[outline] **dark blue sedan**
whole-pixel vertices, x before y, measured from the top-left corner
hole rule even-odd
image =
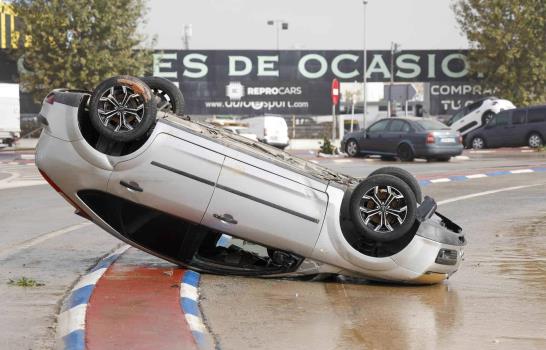
[[[341,142],[341,149],[346,152],[349,156],[354,157],[361,155],[379,155],[383,157],[397,157],[403,161],[411,161],[416,158],[434,159],[447,162],[452,156],[460,155],[463,150],[462,137],[458,132],[435,120],[412,117],[403,118],[390,118],[379,120],[366,129],[346,134]]]

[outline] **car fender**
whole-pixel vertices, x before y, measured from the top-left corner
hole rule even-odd
[[[399,141],[396,147],[396,149],[397,151],[399,147],[404,144],[408,145],[412,150],[414,154],[416,153],[416,149],[414,145],[410,140],[406,139],[401,139],[403,140]]]

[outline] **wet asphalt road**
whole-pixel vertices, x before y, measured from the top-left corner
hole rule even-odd
[[[546,348],[546,192],[546,173],[503,176],[459,182],[429,185],[423,191],[441,201],[472,194],[518,186],[538,185],[459,200],[439,206],[441,211],[464,227],[470,240],[462,268],[445,284],[427,287],[415,287],[369,284],[320,283],[204,276],[201,289],[204,314],[222,349],[257,348],[321,349],[374,348],[432,349],[443,348],[539,349]],[[14,173],[13,166],[0,166],[0,311],[0,349],[48,349],[53,346],[55,319],[60,301],[76,280],[102,256],[120,243],[106,233],[72,214],[73,210],[46,185],[1,189],[2,180]],[[514,154],[505,155],[472,155],[470,160],[441,163],[417,163],[407,164],[360,159],[348,162],[320,161],[326,166],[356,176],[364,176],[379,166],[402,166],[422,177],[429,175],[485,172],[493,168],[546,166],[546,158],[541,154]],[[27,276],[45,285],[34,288],[25,288],[8,285],[9,280]],[[36,175],[35,167],[27,166],[19,171],[29,179]]]
[[[364,284],[319,283],[205,276],[202,283],[202,305],[205,316],[222,349],[252,348],[257,349],[462,349],[545,349],[546,343],[546,173],[537,173],[430,185],[423,191],[441,201],[450,200],[467,195],[519,186],[536,185],[532,187],[506,191],[455,201],[440,206],[438,210],[465,228],[469,240],[463,266],[449,281],[441,285],[420,287]]]

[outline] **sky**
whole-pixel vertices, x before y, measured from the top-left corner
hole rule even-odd
[[[184,47],[183,41],[184,25],[192,24],[193,32],[189,43],[190,49],[276,49],[276,33],[274,27],[266,25],[268,20],[279,19],[289,23],[289,30],[280,32],[280,49],[304,49],[359,50],[363,48],[364,7],[361,0],[185,0],[146,0],[149,11],[146,17],[147,23],[143,24],[142,29],[150,38],[156,36],[156,49],[180,49]],[[466,38],[461,34],[451,7],[454,0],[369,0],[366,9],[367,49],[389,49],[391,41],[401,44],[401,49],[464,49],[468,47]]]

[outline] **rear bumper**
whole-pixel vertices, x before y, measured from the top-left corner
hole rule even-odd
[[[416,150],[416,156],[430,157],[431,156],[457,156],[462,154],[464,147],[461,143],[457,145],[449,146],[445,146],[429,145],[422,148]]]

